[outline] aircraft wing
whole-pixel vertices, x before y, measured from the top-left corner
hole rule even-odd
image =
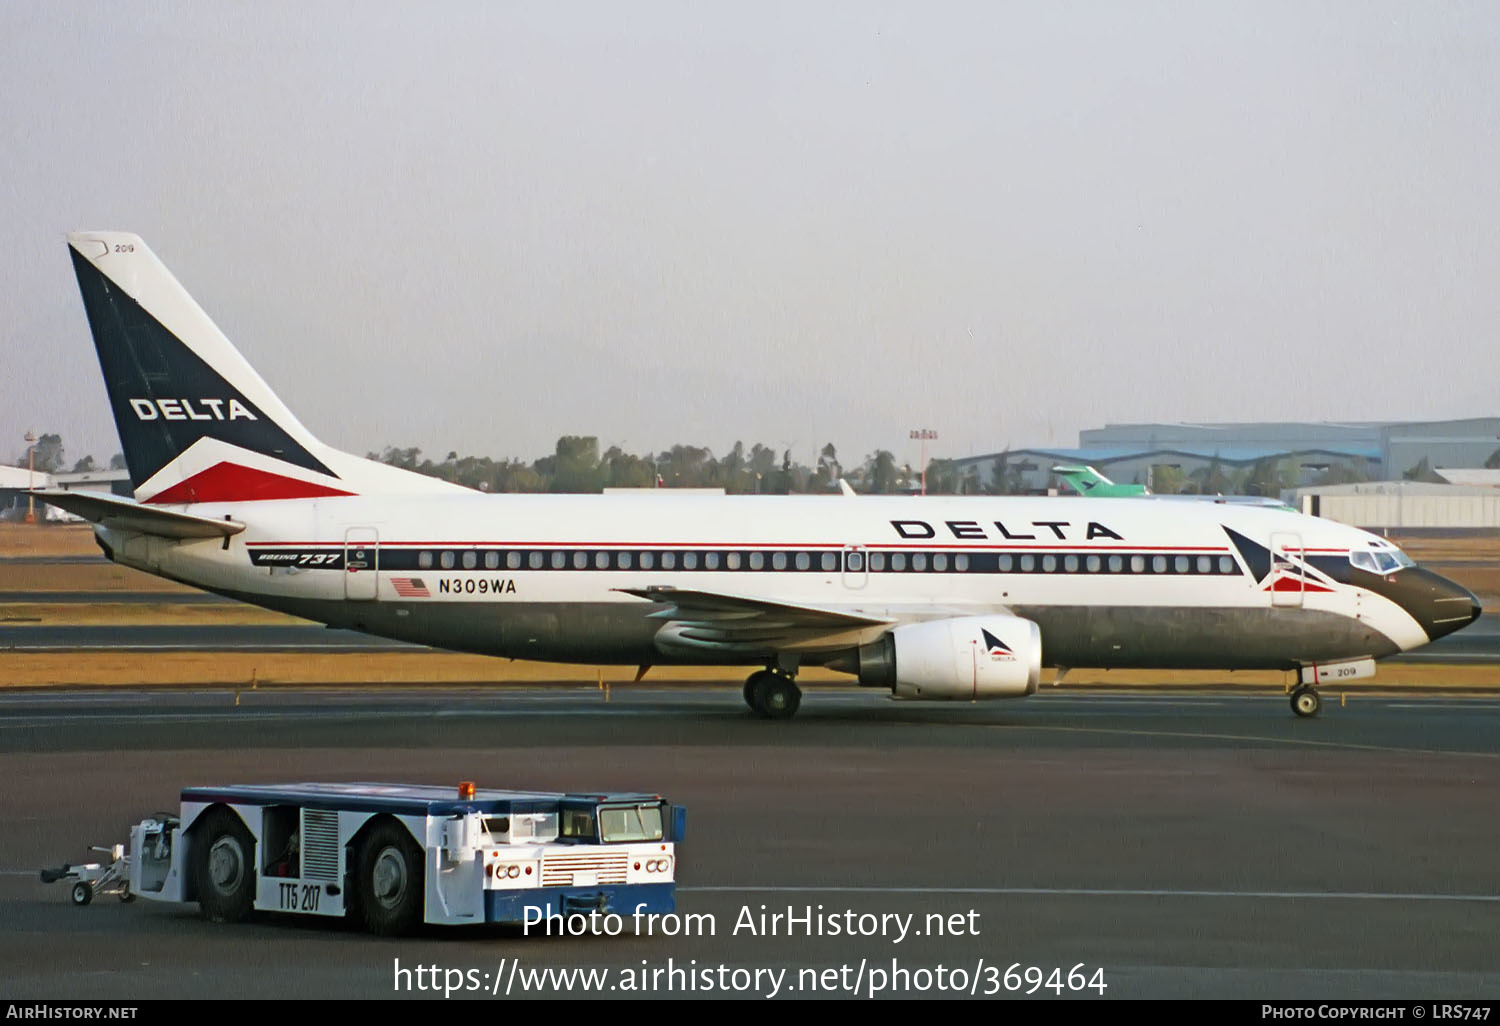
[[[143,504],[133,500],[109,494],[55,489],[31,491],[37,498],[97,524],[114,529],[141,533],[176,539],[213,538],[228,537],[246,530],[244,524],[230,520],[217,520]]]
[[[618,590],[669,607],[649,615],[666,623],[656,637],[656,645],[665,651],[744,656],[795,650],[816,650],[868,642],[897,622],[894,618],[821,606],[796,604],[722,592],[668,587],[654,587]]]

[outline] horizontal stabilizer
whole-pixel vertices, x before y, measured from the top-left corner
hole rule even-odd
[[[245,530],[244,524],[231,520],[218,520],[144,505],[133,500],[109,494],[54,489],[31,491],[36,498],[100,525],[113,529],[178,539],[229,537]]]

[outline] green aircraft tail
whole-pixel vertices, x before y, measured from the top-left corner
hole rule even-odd
[[[1090,497],[1121,497],[1146,495],[1150,494],[1146,486],[1134,484],[1116,484],[1090,466],[1054,466],[1051,471],[1081,496]]]

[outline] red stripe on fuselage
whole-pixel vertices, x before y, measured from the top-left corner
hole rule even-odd
[[[1308,580],[1302,580],[1286,577],[1278,577],[1272,584],[1262,589],[1264,591],[1287,592],[1330,593],[1334,590]]]
[[[183,504],[232,501],[251,501],[349,496],[353,493],[298,479],[225,462],[221,462],[144,500],[151,504]]]

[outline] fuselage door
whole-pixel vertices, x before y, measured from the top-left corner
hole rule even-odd
[[[368,601],[377,599],[379,563],[378,531],[371,527],[351,527],[346,530],[344,548],[344,568],[345,596],[347,600]]]
[[[1306,579],[1300,569],[1304,554],[1300,535],[1293,533],[1277,532],[1270,535],[1271,571],[1268,579],[1273,607],[1297,607],[1302,606]]]
[[[868,581],[868,555],[861,546],[848,546],[843,549],[842,556],[842,579],[845,587],[852,589],[860,589],[865,587]]]

